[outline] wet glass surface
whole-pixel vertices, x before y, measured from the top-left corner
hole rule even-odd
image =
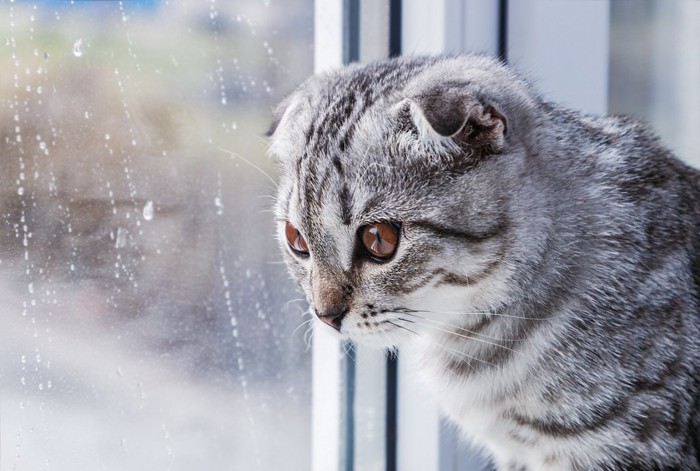
[[[9,470],[64,469],[122,470],[159,469],[308,469],[310,460],[310,352],[304,338],[304,306],[280,265],[271,213],[275,165],[266,155],[265,133],[272,105],[312,71],[312,1],[183,2],[53,2],[0,4],[0,445],[0,468]]]

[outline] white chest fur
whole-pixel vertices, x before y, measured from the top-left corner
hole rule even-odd
[[[526,372],[525,361],[515,358],[502,368],[495,371],[484,370],[468,378],[459,378],[446,372],[445,364],[435,360],[441,358],[441,352],[427,342],[416,345],[418,355],[410,355],[410,369],[427,388],[443,413],[457,425],[463,437],[469,442],[485,450],[493,459],[498,469],[557,470],[571,468],[571,458],[581,454],[583,444],[578,440],[549,437],[523,426],[507,416],[509,411],[517,411],[533,416],[543,414],[546,407],[529,388],[522,386]]]

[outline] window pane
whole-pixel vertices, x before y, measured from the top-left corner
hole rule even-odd
[[[700,2],[696,0],[613,0],[611,4],[611,23],[610,112],[632,115],[649,123],[660,135],[665,144],[673,149],[681,158],[700,168],[700,135],[697,131],[700,127],[700,16]]]
[[[308,469],[310,460],[310,358],[304,338],[304,303],[288,302],[299,297],[279,263],[270,208],[275,166],[265,155],[265,133],[271,106],[312,71],[312,0],[212,2],[145,2],[0,3],[0,378],[1,382],[0,469],[131,469]]]

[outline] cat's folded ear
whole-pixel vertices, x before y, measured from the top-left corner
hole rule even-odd
[[[303,100],[296,91],[286,98],[274,109],[272,121],[266,135],[272,138],[270,147],[268,151],[273,155],[282,156],[299,139],[298,132],[292,124],[298,120],[303,111],[304,105]]]
[[[281,101],[274,109],[272,115],[272,120],[270,124],[268,129],[265,134],[267,137],[271,137],[275,132],[280,124],[285,114],[289,108],[295,94],[291,94]]]
[[[463,87],[456,86],[448,87],[438,85],[420,91],[409,99],[411,119],[421,133],[437,135],[441,138],[450,138],[461,147],[468,149],[471,153],[486,154],[498,153],[503,150],[507,131],[507,118],[491,104],[483,103],[466,93]]]

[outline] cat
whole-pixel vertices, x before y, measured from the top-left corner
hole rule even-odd
[[[459,428],[465,438],[486,450],[499,470],[700,469],[700,173],[675,158],[644,125],[623,117],[596,117],[568,109],[543,99],[528,81],[497,60],[482,56],[398,58],[344,68],[311,77],[277,107],[270,133],[270,151],[282,165],[276,211],[279,239],[291,277],[301,286],[317,318],[340,335],[360,343],[415,351],[415,370],[433,392],[442,410]]]

